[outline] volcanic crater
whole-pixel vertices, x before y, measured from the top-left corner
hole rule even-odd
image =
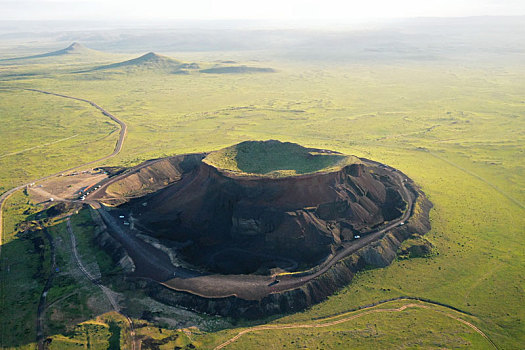
[[[232,305],[220,307],[203,306],[202,302],[189,301],[192,297],[214,299],[232,297],[261,303],[266,298],[303,288],[302,301],[279,301],[275,312],[302,307],[325,297],[349,281],[357,270],[367,265],[385,265],[391,262],[400,243],[411,235],[424,233],[429,229],[428,214],[431,205],[414,183],[402,173],[388,166],[376,162],[322,149],[307,148],[293,143],[272,140],[268,141],[247,141],[212,153],[190,154],[149,161],[118,176],[104,186],[96,195],[98,201],[118,207],[118,211],[131,213],[134,229],[151,237],[174,255],[186,272],[181,274],[174,270],[173,276],[163,275],[153,279],[173,290],[185,292],[186,298],[169,296],[165,289],[151,288],[160,300],[180,304],[200,304],[203,311],[231,315]],[[328,270],[335,270],[345,275],[329,282],[322,295],[312,296],[312,283],[319,283]]]

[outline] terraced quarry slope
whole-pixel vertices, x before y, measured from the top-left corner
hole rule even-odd
[[[427,232],[429,203],[418,189],[403,175],[384,165],[335,152],[271,140],[267,141],[249,141],[207,154],[193,154],[149,161],[118,176],[88,199],[110,204],[120,204],[117,211],[131,218],[135,228],[130,232],[142,232],[164,242],[163,253],[152,253],[151,249],[108,215],[105,210],[100,210],[101,215],[116,232],[115,239],[125,247],[137,267],[135,276],[157,281],[174,290],[187,292],[206,301],[186,300],[174,292],[167,293],[158,285],[150,285],[148,289],[161,300],[224,315],[249,317],[286,311],[290,308],[300,309],[321,300],[351,280],[354,273],[368,264],[384,266],[391,262],[400,243],[412,234]],[[185,263],[185,268],[174,266],[164,257],[166,253]],[[307,286],[315,288],[303,294],[296,291]],[[232,307],[231,296],[244,307]],[[213,311],[210,302],[223,304]],[[289,299],[286,306],[280,302],[280,297]],[[156,254],[155,262],[146,255]],[[260,303],[271,305],[261,310]],[[415,204],[421,209],[415,214]]]

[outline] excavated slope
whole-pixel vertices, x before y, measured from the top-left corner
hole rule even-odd
[[[135,281],[135,288],[143,288],[148,295],[168,305],[181,306],[202,312],[236,318],[259,319],[270,315],[287,313],[300,311],[320,302],[350,283],[356,273],[366,267],[384,267],[390,264],[395,258],[397,250],[403,241],[414,235],[427,233],[430,229],[429,213],[432,205],[419,189],[414,186],[413,190],[416,196],[412,215],[405,225],[397,227],[376,242],[359,250],[355,253],[341,260],[322,275],[305,283],[301,287],[270,294],[258,300],[247,300],[232,296],[224,298],[207,298],[185,292],[177,292],[162,285],[148,281]]]
[[[394,181],[381,169],[357,163],[340,167],[333,171],[285,177],[272,177],[236,174],[218,169],[202,161],[187,162],[184,170],[176,160],[172,159],[164,165],[155,164],[153,168],[146,167],[107,189],[108,194],[135,196],[139,193],[154,192],[128,204],[140,224],[158,237],[185,244],[185,248],[181,252],[186,261],[210,271],[226,274],[251,273],[265,273],[272,268],[307,268],[315,265],[338,247],[342,241],[347,241],[400,216],[406,206]]]
[[[276,167],[272,160],[264,155],[264,147],[279,151],[280,143],[276,141],[238,144],[233,154],[231,147],[212,157],[207,154],[193,154],[148,161],[115,177],[96,194],[96,199],[104,203],[120,204],[118,211],[133,216],[133,222],[143,234],[153,236],[166,254],[175,256],[177,266],[183,261],[183,267],[170,267],[154,258],[158,254],[150,247],[142,252],[135,251],[138,245],[126,239],[122,244],[133,248],[130,255],[139,272],[132,274],[145,279],[127,281],[167,304],[181,305],[208,313],[239,317],[255,317],[303,309],[322,300],[351,281],[354,274],[366,266],[386,266],[395,258],[396,252],[403,241],[415,234],[423,234],[430,229],[428,215],[431,204],[417,186],[401,172],[374,161],[349,157],[325,150],[306,149],[294,144],[285,144],[286,151],[280,157],[293,150],[292,158],[303,157]],[[335,162],[314,158],[329,155]],[[258,151],[239,156],[243,149]],[[313,159],[319,164],[313,166],[307,162]],[[147,254],[156,255],[147,262]]]

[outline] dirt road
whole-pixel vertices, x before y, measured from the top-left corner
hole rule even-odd
[[[132,350],[135,350],[137,341],[135,337],[134,325],[132,320],[128,315],[123,314],[117,301],[114,296],[115,294],[112,290],[105,286],[100,283],[98,278],[96,278],[86,269],[81,260],[78,253],[77,249],[76,238],[72,228],[71,223],[70,216],[67,219],[67,229],[70,236],[71,247],[75,261],[80,271],[95,285],[100,288],[103,293],[111,305],[115,312],[119,313],[126,318],[130,327],[132,340]]]
[[[243,335],[249,333],[266,330],[298,329],[317,328],[322,328],[329,327],[356,319],[369,314],[378,313],[384,313],[401,312],[409,308],[421,308],[438,312],[463,324],[469,327],[486,339],[496,350],[498,348],[489,337],[477,327],[471,323],[453,314],[436,309],[433,304],[420,301],[417,303],[411,303],[403,305],[398,308],[379,309],[376,305],[361,309],[367,311],[361,311],[357,313],[354,311],[335,316],[327,317],[318,321],[322,322],[302,324],[300,323],[286,324],[264,325],[249,328],[242,331],[225,342],[215,347],[214,350],[218,350],[222,349],[236,341]],[[345,317],[344,316],[355,312],[357,314]]]
[[[102,206],[94,200],[89,200],[99,207],[98,211],[106,224],[110,228],[114,238],[122,244],[134,262],[137,269],[135,273],[137,277],[145,277],[158,282],[171,289],[187,292],[206,298],[222,298],[234,296],[247,300],[259,300],[268,295],[298,288],[313,279],[321,275],[327,271],[339,261],[368,245],[382,238],[389,230],[402,225],[413,214],[414,196],[407,188],[404,175],[385,165],[380,165],[391,170],[394,178],[402,189],[401,194],[403,198],[407,203],[407,209],[401,217],[379,230],[373,231],[361,238],[350,243],[315,269],[299,273],[283,274],[278,276],[279,282],[274,284],[275,276],[202,274],[191,270],[173,266],[167,254],[140,239],[130,230],[129,226],[125,226],[108,213]],[[363,161],[375,165],[379,163],[363,159]]]
[[[14,152],[2,155],[0,155],[0,159],[2,158],[11,156],[19,154],[32,150],[39,148],[45,147],[51,145],[65,141],[76,137],[80,135],[79,134],[75,134],[75,135],[51,142],[45,144],[39,145]]]
[[[511,201],[515,204],[522,209],[525,209],[524,204],[519,201],[508,194],[491,182],[471,171],[454,163],[447,159],[429,150],[425,149],[424,151],[436,158],[443,161],[451,166],[456,168],[473,177],[483,182],[494,189],[497,192]]]
[[[76,166],[29,182],[18,186],[7,191],[0,195],[0,256],[1,254],[1,250],[3,234],[3,208],[6,200],[14,193],[33,183],[36,183],[59,175],[70,171],[106,160],[117,155],[122,149],[124,140],[127,133],[127,125],[122,121],[95,103],[91,101],[84,99],[36,89],[23,89],[23,90],[36,92],[75,100],[88,103],[102,112],[102,114],[114,121],[120,126],[120,130],[119,137],[112,153],[108,155],[98,159],[82,164]]]
[[[91,162],[81,165],[83,166],[100,161],[110,158],[118,154],[122,149],[124,141],[127,131],[127,126],[124,122],[113,115],[95,103],[89,100],[85,99],[46,91],[37,89],[24,89],[30,91],[51,95],[64,98],[75,100],[87,103],[99,110],[104,115],[108,117],[119,125],[121,130],[120,131],[119,138],[116,144],[113,152],[109,155]]]
[[[64,95],[36,89],[23,89],[25,90],[71,99],[87,103],[99,110],[104,115],[108,117],[120,126],[120,130],[119,137],[111,154],[95,160],[46,176],[18,186],[7,191],[0,195],[0,256],[1,256],[3,233],[3,210],[6,200],[14,193],[33,183],[45,180],[73,170],[103,161],[115,156],[122,150],[124,140],[127,133],[127,125],[122,121],[95,103],[85,99]],[[43,348],[43,320],[42,315],[45,307],[45,303],[47,292],[51,285],[52,279],[50,277],[41,296],[37,314],[37,325],[36,329],[37,335],[37,340],[39,348]],[[2,289],[4,282],[2,279]],[[3,331],[3,326],[1,330]]]

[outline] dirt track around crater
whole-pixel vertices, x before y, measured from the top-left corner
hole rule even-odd
[[[421,301],[417,303],[411,303],[403,305],[397,308],[391,308],[383,309],[377,308],[378,305],[390,302],[390,301],[381,302],[376,305],[362,308],[361,311],[352,311],[334,316],[330,316],[322,319],[315,323],[300,323],[284,324],[264,325],[247,328],[228,340],[215,347],[214,350],[219,350],[224,348],[236,341],[245,334],[259,331],[272,330],[295,329],[301,329],[322,328],[329,327],[348,322],[367,315],[377,313],[387,313],[402,312],[410,308],[421,308],[438,312],[463,324],[472,329],[488,341],[493,348],[498,349],[494,342],[482,331],[477,327],[471,323],[451,313],[436,309],[434,303]],[[398,298],[398,300],[413,300],[417,298]],[[456,312],[457,310],[452,310]],[[346,315],[353,314],[349,316]]]
[[[334,255],[330,256],[314,270],[280,275],[276,284],[276,276],[262,275],[240,275],[204,274],[187,269],[173,266],[167,254],[140,239],[130,230],[129,226],[125,226],[120,223],[102,206],[95,200],[91,199],[87,201],[97,209],[107,226],[111,228],[113,235],[125,248],[137,267],[135,276],[153,280],[173,290],[190,293],[205,298],[217,298],[236,297],[247,300],[259,300],[270,294],[278,293],[298,288],[323,274],[340,261],[362,248],[379,240],[389,231],[403,224],[413,213],[414,195],[407,187],[406,176],[392,168],[380,163],[363,159],[362,161],[371,165],[380,165],[391,171],[397,183],[402,190],[402,197],[407,203],[407,209],[401,217],[378,230],[370,232],[359,239],[348,243]],[[98,198],[95,191],[92,198]]]
[[[149,278],[177,291],[184,291],[207,298],[224,298],[230,296],[234,296],[248,300],[258,300],[267,295],[297,288],[326,272],[339,261],[367,245],[379,240],[390,230],[402,224],[411,215],[413,204],[413,199],[404,182],[404,178],[397,172],[396,177],[403,190],[403,197],[408,204],[409,209],[399,219],[378,231],[371,232],[362,238],[349,244],[336,254],[324,262],[316,272],[287,275],[280,277],[279,283],[271,285],[274,280],[274,276],[242,275],[211,275],[199,274],[187,269],[174,267],[168,258],[163,256],[159,250],[146,243],[128,232],[116,222],[96,200],[92,200],[91,203],[101,215],[108,226],[112,228],[115,238],[123,243],[135,262],[142,277]],[[126,124],[93,102],[85,99],[34,89],[24,89],[26,90],[75,100],[87,103],[96,108],[120,126],[120,134],[112,153],[103,157],[59,172],[16,187],[0,195],[0,210],[11,195],[33,182],[39,182],[73,170],[106,160],[116,155],[121,151],[127,131]],[[2,226],[2,216],[0,211],[0,254],[1,252]],[[371,165],[379,163],[370,161]]]

